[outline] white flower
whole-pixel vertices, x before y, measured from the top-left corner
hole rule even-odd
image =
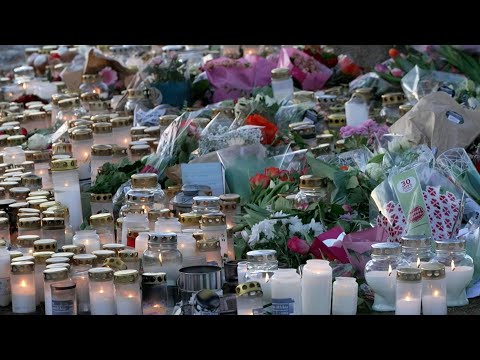
[[[299,223],[295,223],[290,225],[289,228],[290,236],[293,236],[295,233],[304,234],[304,233],[306,229],[305,225],[303,225],[300,221]]]
[[[380,164],[376,163],[370,163],[366,165],[365,171],[366,175],[376,181],[380,181],[383,179],[384,173],[383,175],[383,170]]]
[[[388,151],[392,153],[396,153],[405,151],[411,147],[411,145],[407,138],[403,136],[394,136],[391,141],[388,142]]]
[[[274,221],[266,219],[252,226],[251,230],[252,232],[249,238],[248,242],[250,246],[254,246],[255,244],[265,242],[274,238],[273,227]]]
[[[310,223],[311,224],[308,224],[310,230],[314,232],[313,233],[314,237],[315,237],[323,233],[325,230],[322,224],[318,222],[315,222],[315,221],[313,218]]]

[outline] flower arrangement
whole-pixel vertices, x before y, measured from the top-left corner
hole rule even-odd
[[[155,82],[159,83],[174,82],[180,82],[186,80],[185,76],[186,64],[180,60],[179,60],[177,56],[173,55],[169,58],[165,59],[161,57],[156,57],[152,59],[146,69],[145,68],[146,73],[153,76]]]
[[[115,93],[115,91],[120,91],[125,88],[123,81],[119,78],[117,71],[116,71],[109,66],[107,66],[98,72],[98,73],[103,83],[105,83],[109,88],[109,93]]]
[[[357,149],[363,146],[371,146],[384,135],[388,133],[388,126],[378,123],[371,119],[370,119],[358,126],[345,126],[340,129],[340,135],[345,141],[345,146],[347,150],[352,149]]]
[[[327,50],[323,47],[319,45],[305,45],[302,51],[311,56],[316,60],[329,68],[333,68],[337,65],[338,61],[337,55],[332,52]]]

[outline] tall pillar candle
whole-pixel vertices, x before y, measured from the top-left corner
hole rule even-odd
[[[113,270],[105,267],[99,267],[88,270],[89,280],[89,285],[90,307],[92,315],[116,315],[116,308],[114,287],[113,280]]]
[[[12,313],[34,313],[36,309],[35,281],[34,270],[34,263],[30,261],[19,261],[11,264],[11,282],[12,304]]]
[[[272,315],[302,315],[302,305],[301,294],[302,290],[301,285],[301,280],[295,269],[277,269],[271,279],[272,305]]]
[[[78,129],[80,130],[75,130],[70,133],[70,138],[72,145],[73,158],[77,160],[79,179],[84,180],[89,179],[91,175],[91,148],[93,144],[93,137],[92,130],[88,129]]]
[[[303,267],[302,284],[302,306],[303,314],[310,315],[330,315],[331,305],[332,283],[332,269],[327,260],[318,260],[307,260],[307,264]]]
[[[336,277],[333,287],[332,315],[355,315],[357,311],[358,291],[358,285],[355,278],[351,277]]]

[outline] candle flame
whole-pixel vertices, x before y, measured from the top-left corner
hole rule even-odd
[[[134,297],[132,294],[128,294],[128,298],[130,298],[130,299]]]
[[[420,259],[418,256],[417,258],[417,268],[421,268],[420,267],[421,262],[420,264]]]
[[[439,291],[437,290],[436,290],[433,292],[433,296],[436,297],[440,296],[439,295]]]
[[[405,299],[407,301],[411,301],[411,298],[408,294]]]
[[[153,304],[153,308],[158,308],[161,306],[159,304],[155,304],[154,306]]]
[[[99,293],[102,294],[104,293],[104,290],[102,289],[100,289]]]
[[[20,287],[25,288],[27,287],[27,284],[25,280],[22,280],[20,284]]]
[[[390,276],[392,272],[392,268],[390,264],[389,265],[388,272],[388,276]]]
[[[266,283],[269,282],[270,277],[269,274],[270,273],[266,273],[265,281]]]
[[[68,182],[65,182],[64,185],[64,187],[68,187],[69,186]]]
[[[451,261],[451,270],[454,271],[455,269],[455,264],[453,258]]]

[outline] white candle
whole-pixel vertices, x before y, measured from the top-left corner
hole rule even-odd
[[[148,247],[148,241],[149,237],[148,232],[142,232],[136,237],[135,242],[135,249],[138,253],[138,257],[141,258],[143,257],[143,253]]]
[[[12,313],[32,313],[36,311],[36,307],[35,286],[34,276],[33,272],[26,274],[15,274],[12,270],[11,279],[12,303]],[[19,262],[16,264],[25,263],[27,262]]]
[[[447,315],[447,302],[446,297],[435,293],[431,295],[422,296],[422,311],[424,315]]]
[[[107,283],[98,286],[94,286],[95,290],[92,291],[91,286],[89,291],[90,299],[90,310],[92,315],[114,315],[116,312],[116,308],[113,287],[113,283],[109,282],[105,282]]]
[[[271,279],[272,313],[274,315],[298,315],[302,314],[301,287],[301,280],[295,269],[280,269],[275,271]]]
[[[238,280],[238,284],[244,283],[245,281],[245,275],[247,271],[247,262],[245,261],[240,261],[237,265],[237,272]]]
[[[396,303],[395,311],[395,315],[419,315],[420,313],[421,303],[421,299],[419,298],[409,297],[407,296],[406,298],[397,300]]]
[[[122,271],[118,271],[114,273],[115,293],[115,297],[117,313],[119,315],[142,315],[142,305],[140,288],[139,275],[137,270],[124,270]]]
[[[4,307],[9,305],[11,300],[10,272],[10,254],[8,250],[7,251],[5,246],[0,246],[0,306]]]
[[[83,272],[73,275],[72,279],[76,284],[76,289],[78,309],[79,312],[87,312],[90,310],[89,287],[89,283],[88,276],[87,272]]]
[[[465,266],[446,266],[445,273],[446,271],[447,293],[447,306],[463,306],[468,304],[468,300],[466,296],[466,292],[465,289],[466,287],[472,279],[474,270],[473,267]]]
[[[365,273],[365,278],[367,283],[371,287],[375,294],[374,303],[372,308],[376,311],[395,311],[396,289],[396,270],[392,270],[392,272],[386,271],[371,271]]]
[[[358,285],[355,278],[351,277],[336,277],[333,287],[332,314],[335,315],[355,315],[357,311],[358,289]]]
[[[138,293],[131,293],[120,296],[116,295],[116,307],[118,315],[142,315],[142,310],[141,299]]]
[[[159,218],[155,223],[155,232],[170,232],[181,233],[181,224],[178,220],[177,218]]]
[[[94,230],[92,232],[91,230],[87,231],[83,230],[85,231],[78,231],[76,232],[74,237],[73,238],[73,244],[76,245],[83,245],[87,254],[91,254],[93,250],[94,251],[102,249],[101,248],[99,237]]]
[[[310,315],[330,315],[331,305],[332,281],[332,270],[327,260],[307,260],[307,264],[303,267],[302,286],[302,308],[303,314]]]

